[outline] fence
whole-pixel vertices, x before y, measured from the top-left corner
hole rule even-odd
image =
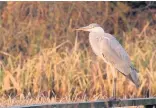
[[[145,106],[145,108],[156,108],[156,97],[152,97],[154,98],[135,98],[131,99],[111,100],[101,100],[89,102],[78,102],[64,103],[60,103],[44,104],[40,105],[24,106],[15,106],[10,108],[102,108],[117,107],[135,106]]]

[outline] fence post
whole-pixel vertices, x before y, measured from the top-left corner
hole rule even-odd
[[[156,104],[154,105],[145,105],[145,108],[156,108]]]

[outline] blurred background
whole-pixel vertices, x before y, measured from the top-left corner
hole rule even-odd
[[[104,99],[109,98],[112,94],[112,76],[110,68],[102,60],[98,59],[92,51],[88,42],[88,33],[84,32],[75,32],[74,28],[85,26],[91,23],[97,23],[103,27],[106,32],[113,34],[126,50],[130,56],[133,63],[139,72],[139,76],[141,83],[140,89],[136,89],[134,85],[122,75],[118,72],[117,89],[117,97],[124,98],[139,97],[156,96],[156,17],[156,2],[144,2],[138,1],[140,2],[0,2],[0,98],[0,103],[4,105],[12,104],[18,104],[8,100],[11,99],[21,100],[36,99],[40,100],[43,97],[49,101],[72,101]],[[27,103],[19,101],[20,104],[25,104]],[[41,101],[34,101],[39,102]]]

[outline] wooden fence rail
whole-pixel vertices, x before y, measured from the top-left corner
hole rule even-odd
[[[23,106],[14,106],[9,108],[102,108],[117,107],[133,106],[145,106],[147,108],[156,108],[156,97],[152,97],[154,98],[139,98],[127,99],[115,100],[111,100],[105,101],[107,100],[102,100],[87,102],[79,102],[63,103],[59,103],[45,104],[39,105]]]

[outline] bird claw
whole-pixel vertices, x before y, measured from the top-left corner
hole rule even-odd
[[[109,97],[109,101],[120,101],[120,99],[115,97],[111,97],[110,99]]]

